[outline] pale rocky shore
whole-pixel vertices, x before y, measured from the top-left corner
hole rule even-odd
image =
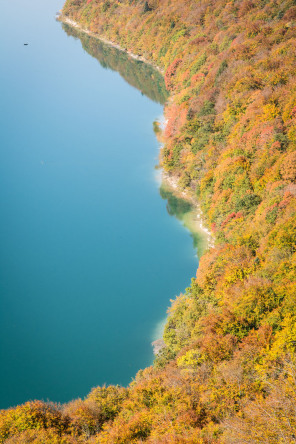
[[[152,342],[151,344],[153,348],[153,351],[154,355],[158,355],[163,348],[165,347],[165,343],[163,339],[161,338]]]
[[[209,248],[214,246],[214,237],[210,230],[204,225],[203,218],[203,213],[197,200],[190,191],[184,190],[180,190],[178,183],[179,179],[177,176],[169,174],[162,170],[162,182],[168,185],[174,192],[178,196],[183,199],[189,201],[193,205],[195,214],[193,219],[195,223],[196,232],[201,231],[206,234],[207,239],[207,243]]]

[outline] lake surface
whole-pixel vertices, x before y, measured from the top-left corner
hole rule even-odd
[[[130,60],[112,49],[87,39],[81,41],[54,19],[55,14],[62,6],[61,0],[19,0],[8,2],[2,0],[0,4],[0,50],[1,58],[0,81],[1,96],[0,169],[0,302],[0,345],[0,408],[5,408],[33,399],[40,399],[64,402],[79,396],[84,397],[93,386],[108,384],[128,384],[139,369],[151,365],[153,358],[151,343],[156,337],[170,300],[188,286],[198,264],[192,238],[179,221],[167,212],[167,195],[161,197],[154,166],[158,163],[159,147],[153,131],[153,121],[161,116],[165,94],[160,78],[151,76],[151,68]],[[119,70],[125,80],[114,70]]]

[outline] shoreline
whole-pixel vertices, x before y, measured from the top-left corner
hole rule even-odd
[[[202,218],[203,214],[199,204],[195,198],[188,191],[184,191],[180,190],[177,183],[178,179],[176,176],[168,174],[162,168],[161,177],[162,181],[166,184],[180,197],[188,201],[193,205],[196,210],[196,214],[194,220],[199,225],[199,229],[195,231],[198,233],[199,230],[203,232],[206,234],[207,238],[208,247],[210,248],[214,246],[214,238],[212,234],[209,229],[204,226]],[[137,55],[129,51],[122,47],[118,44],[107,39],[98,34],[88,30],[84,28],[76,22],[60,13],[56,17],[57,20],[61,22],[69,25],[99,40],[108,45],[128,54],[132,58],[142,62],[148,64],[164,75],[164,71],[162,70],[156,65],[142,56]],[[164,122],[162,130],[163,132],[166,122]]]
[[[148,64],[158,71],[164,76],[164,70],[163,70],[152,62],[146,59],[145,57],[137,55],[126,49],[122,47],[118,44],[109,40],[98,34],[87,29],[82,27],[80,24],[69,18],[60,13],[56,15],[56,20],[73,27],[97,39],[110,46],[115,48],[120,51],[127,53],[130,57],[134,59],[142,62]]]
[[[180,222],[184,228],[190,232],[194,238],[194,234],[198,235],[201,239],[204,238],[204,246],[201,245],[202,251],[200,255],[199,247],[193,246],[196,251],[196,255],[199,261],[205,251],[215,246],[215,238],[208,228],[205,227],[203,223],[203,214],[199,203],[195,197],[190,191],[182,190],[178,187],[178,176],[170,174],[164,171],[161,167],[159,177],[158,184],[159,188],[163,185],[177,197],[186,201],[192,205],[192,209]],[[168,318],[168,316],[160,323],[163,326],[158,330],[162,330],[162,334],[160,335],[156,334],[152,339],[151,345],[153,350],[153,353],[156,357],[166,346],[163,337],[163,330],[166,323]]]
[[[188,190],[183,190],[178,187],[178,176],[165,172],[162,167],[160,170],[160,186],[163,185],[168,187],[176,196],[189,202],[193,207],[188,220],[182,220],[182,226],[193,234],[205,237],[205,242],[206,246],[204,250],[214,247],[215,243],[215,240],[213,235],[203,222],[203,213],[195,196]],[[96,33],[84,28],[78,23],[60,13],[60,14],[56,16],[57,21],[68,25],[99,40],[107,45],[112,47],[127,54],[132,58],[147,64],[151,66],[163,75],[165,72],[156,65],[142,56],[137,55],[125,49],[118,44],[107,39]],[[154,337],[151,343],[154,355],[157,356],[165,346],[162,335],[159,337]],[[167,123],[165,120],[161,122],[161,132],[163,132]],[[199,255],[196,251],[199,260],[203,253]],[[161,150],[161,140],[159,140]]]
[[[178,177],[170,174],[162,170],[161,176],[162,182],[166,185],[172,190],[173,190],[177,197],[179,197],[191,203],[193,207],[192,214],[193,212],[193,221],[195,225],[195,231],[193,226],[194,233],[200,234],[198,233],[202,232],[206,235],[206,239],[208,248],[214,247],[214,237],[210,230],[203,224],[203,213],[197,200],[190,192],[185,190],[181,190],[178,186]],[[187,228],[191,231],[189,227]]]

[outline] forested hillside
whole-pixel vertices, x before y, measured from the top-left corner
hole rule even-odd
[[[62,14],[88,29],[155,63],[165,71],[165,82],[171,96],[165,107],[166,126],[164,131],[161,164],[166,171],[178,178],[179,187],[188,189],[200,203],[206,220],[215,238],[215,246],[204,254],[191,286],[172,303],[164,335],[165,346],[155,360],[154,366],[140,371],[129,388],[111,387],[96,388],[83,400],[77,400],[63,406],[50,405],[38,401],[0,412],[0,438],[7,443],[140,443],[296,443],[296,216],[296,0],[242,0],[146,0],[67,0]]]

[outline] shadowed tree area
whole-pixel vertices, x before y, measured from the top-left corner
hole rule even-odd
[[[125,80],[129,84],[137,89],[143,94],[155,102],[164,105],[168,97],[168,92],[167,92],[163,76],[152,66],[148,64],[133,58],[127,53],[107,44],[100,40],[76,29],[66,24],[62,24],[63,28],[68,35],[80,40],[82,45],[83,49],[93,57],[97,59],[101,66],[106,69],[110,69],[119,73]]]

